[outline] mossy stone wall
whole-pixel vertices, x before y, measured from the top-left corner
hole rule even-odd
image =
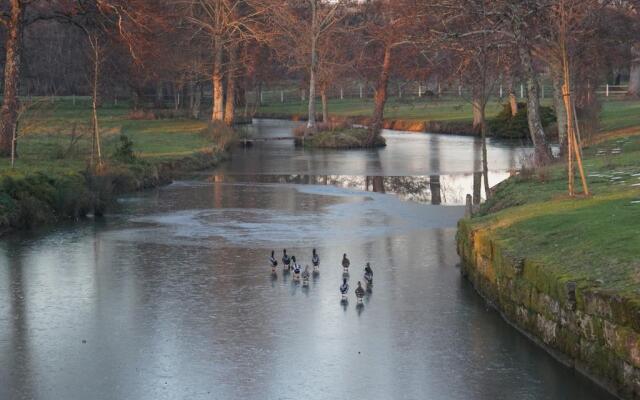
[[[546,266],[509,253],[509,249],[496,238],[489,229],[475,227],[471,219],[463,219],[458,225],[457,247],[462,260],[462,274],[470,280],[478,292],[502,314],[505,319],[562,361],[588,376],[612,392],[624,398],[640,399],[640,305],[620,293],[612,293],[600,288],[598,281],[574,280],[569,276],[562,276]]]

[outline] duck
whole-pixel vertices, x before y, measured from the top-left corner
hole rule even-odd
[[[275,253],[272,249],[271,255],[269,259],[270,265],[271,263],[272,273],[274,273],[276,272],[276,268],[278,264],[278,263],[274,255]]]
[[[345,301],[347,300],[347,295],[349,290],[349,286],[347,282],[347,281],[346,277],[343,281],[342,285],[339,287],[342,296],[342,300]]]
[[[287,252],[285,248],[283,251],[282,263],[283,261],[283,269],[290,269],[291,258],[287,255]]]
[[[300,280],[301,267],[300,266],[296,261],[295,255],[290,258],[293,265],[294,275],[294,279],[296,280]]]
[[[306,264],[304,272],[302,274],[302,278],[303,286],[305,286],[305,287],[309,285],[309,279],[310,275],[309,270],[309,266],[307,265]]]
[[[362,288],[361,283],[359,280],[358,285],[358,286],[355,291],[356,296],[358,305],[363,303],[363,299],[365,294],[365,290]]]
[[[365,268],[364,279],[366,282],[368,287],[371,287],[373,283],[373,272],[369,262],[367,262]]]
[[[347,257],[347,256],[346,252],[343,256],[342,262],[343,270],[344,273],[348,273],[348,269],[350,265],[350,261]]]
[[[320,263],[320,259],[317,253],[315,247],[312,252],[312,261],[314,272],[318,272]]]

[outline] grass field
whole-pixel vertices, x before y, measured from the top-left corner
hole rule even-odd
[[[494,197],[482,207],[482,215],[472,220],[473,226],[490,229],[509,250],[521,257],[537,261],[549,267],[558,274],[574,280],[603,280],[603,287],[640,298],[637,290],[640,281],[640,137],[634,136],[605,142],[585,150],[585,167],[592,196],[585,199],[572,199],[567,196],[567,179],[565,167],[561,164],[513,178],[500,185]]]
[[[16,169],[23,172],[43,170],[50,171],[73,169],[78,170],[84,169],[90,156],[91,142],[90,124],[92,111],[86,106],[74,106],[69,102],[59,102],[52,104],[47,104],[33,108],[23,117],[20,123]],[[212,147],[211,140],[201,133],[206,126],[206,122],[188,119],[136,120],[129,118],[130,110],[124,107],[104,108],[99,110],[99,117],[102,137],[103,155],[107,161],[118,143],[120,134],[125,135],[133,142],[133,149],[139,158],[150,161],[162,161],[181,158]],[[10,160],[0,158],[0,171],[7,172],[10,168]],[[74,136],[78,141],[72,145]]]
[[[385,118],[389,119],[449,121],[472,121],[472,106],[464,100],[450,99],[440,101],[414,98],[405,100],[392,99],[388,102],[385,112]],[[640,125],[640,101],[611,100],[602,102],[601,121],[601,130],[605,131]],[[347,99],[345,100],[330,100],[329,105],[330,115],[345,117],[367,117],[371,115],[373,104],[371,100]],[[307,111],[307,103],[274,103],[263,106],[259,109],[259,113],[286,115],[305,115]],[[487,106],[487,117],[493,117],[503,108],[501,104],[492,100]],[[544,99],[543,104],[548,106],[552,105],[550,99]]]

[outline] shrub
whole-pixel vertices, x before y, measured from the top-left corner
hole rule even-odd
[[[332,122],[324,123],[326,122],[317,123],[315,130],[307,128],[306,124],[300,125],[293,129],[293,133],[295,137],[311,136],[319,134],[326,132],[332,132],[343,131],[351,128],[350,124],[345,121],[339,122]]]
[[[493,136],[512,139],[521,139],[529,137],[528,116],[526,103],[518,103],[518,112],[514,117],[511,113],[511,109],[509,104],[504,105],[502,111],[495,117],[488,120],[488,125]],[[541,121],[544,128],[546,128],[556,121],[555,111],[550,107],[542,106],[540,108]]]
[[[151,111],[139,109],[138,110],[134,110],[129,113],[128,115],[128,119],[133,120],[154,120],[156,119],[156,115]]]
[[[210,122],[206,128],[202,132],[202,134],[213,142],[214,149],[221,150],[227,150],[237,142],[239,136],[237,131],[232,127],[230,127],[223,123],[215,121],[216,122]]]
[[[136,156],[133,150],[133,146],[134,144],[128,136],[124,135],[120,135],[118,143],[112,155],[112,159],[125,163],[132,163],[136,161]]]

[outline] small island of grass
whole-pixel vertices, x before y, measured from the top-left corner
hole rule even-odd
[[[356,127],[344,124],[324,124],[318,126],[314,132],[303,126],[293,131],[296,137],[296,145],[312,148],[345,149],[375,148],[386,146],[386,141],[380,134],[374,135],[373,140],[370,137],[370,129],[362,127]]]

